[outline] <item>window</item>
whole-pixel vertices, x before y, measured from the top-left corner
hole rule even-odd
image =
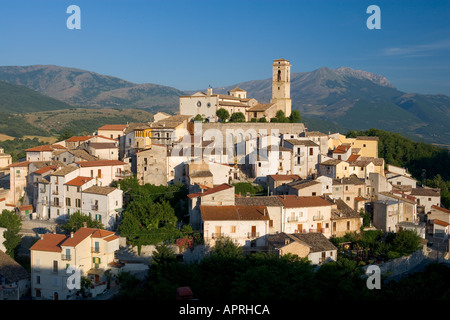
[[[310,148],[309,152],[310,150],[309,155],[312,156],[313,154],[313,148]]]
[[[75,199],[76,207],[81,208],[81,199]]]
[[[102,169],[98,169],[98,178],[101,178],[102,177],[101,170]]]
[[[350,230],[350,221],[347,221],[347,230]]]
[[[36,276],[36,284],[40,284],[41,283],[40,280],[40,276]]]
[[[67,206],[71,206],[71,199],[70,198],[66,198],[66,204]]]
[[[231,233],[236,233],[236,226],[231,226]]]
[[[54,260],[53,263],[53,272],[58,272],[58,261]]]

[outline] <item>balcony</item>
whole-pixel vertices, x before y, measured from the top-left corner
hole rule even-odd
[[[295,233],[307,233],[307,230],[305,229],[299,229],[297,230],[296,228]]]
[[[221,238],[219,237],[223,237],[227,236],[223,233],[212,233],[211,236],[212,239]]]
[[[57,191],[53,191],[52,194],[55,195],[59,195],[59,192]]]
[[[250,239],[259,237],[259,232],[250,232],[248,233],[247,234],[247,238],[248,238]]]
[[[133,173],[131,172],[124,171],[120,172],[116,172],[115,175],[116,178],[125,178],[133,175]]]
[[[313,221],[319,221],[324,219],[325,218],[321,215],[316,215],[318,216],[313,216]]]
[[[325,228],[321,228],[319,229],[309,229],[309,232],[312,233],[323,233],[325,232]]]
[[[67,255],[63,254],[61,256],[61,260],[66,261],[70,261],[71,259],[71,255]]]
[[[98,211],[98,205],[92,205],[91,208],[91,210],[96,211]]]
[[[100,248],[96,247],[92,247],[91,249],[91,253],[100,253]]]
[[[299,221],[299,218],[297,217],[288,217],[287,220],[287,222],[295,222]]]

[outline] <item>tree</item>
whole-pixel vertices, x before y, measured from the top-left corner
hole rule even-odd
[[[289,118],[285,116],[285,114],[282,110],[278,110],[276,113],[276,116],[273,118],[271,118],[271,122],[280,123],[286,123],[290,122]]]
[[[291,113],[291,115],[289,117],[290,122],[293,123],[300,123],[301,121],[301,116],[299,111],[295,110],[294,109]]]
[[[223,258],[239,258],[243,257],[243,250],[241,246],[234,242],[231,238],[227,237],[219,237],[216,241],[214,248],[213,247],[211,255],[212,257]]]
[[[193,119],[193,121],[198,121],[203,122],[204,120],[204,118],[199,114],[197,114]]]
[[[176,261],[175,251],[169,246],[165,244],[159,244],[161,245],[157,245],[155,249],[156,249],[152,254],[152,264],[157,265],[162,265],[170,263]]]
[[[230,118],[230,122],[246,122],[245,115],[241,112],[236,112],[232,114]]]
[[[6,253],[12,258],[14,258],[16,248],[19,244],[21,240],[21,236],[19,235],[22,225],[21,219],[14,211],[10,211],[5,209],[0,216],[0,226],[7,229],[3,235],[5,239],[3,244],[6,249]]]
[[[93,220],[90,214],[88,215],[83,214],[79,211],[77,211],[70,215],[68,222],[66,224],[62,225],[62,229],[63,229],[67,232],[75,232],[84,226],[84,222],[88,228],[95,228],[104,229],[104,228],[103,224],[99,221],[94,219]]]
[[[221,122],[225,122],[230,118],[230,114],[229,113],[226,109],[222,108],[221,108],[216,111],[216,115],[220,120]]]

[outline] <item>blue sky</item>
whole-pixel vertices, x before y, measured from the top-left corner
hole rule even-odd
[[[235,0],[161,0],[157,1],[115,0],[68,1],[64,0],[0,0],[0,65],[17,65],[50,64],[78,68],[118,77],[137,83],[156,83],[184,90],[231,85],[243,81],[270,78],[272,60],[282,57],[291,61],[293,72],[311,71],[321,67],[337,68],[344,66],[384,75],[397,88],[406,92],[450,94],[450,1],[379,1],[351,0],[341,1]],[[66,27],[67,7],[73,4],[81,8],[81,30],[70,30]],[[369,5],[379,5],[381,12],[381,30],[369,30],[365,24],[369,16],[365,11]]]

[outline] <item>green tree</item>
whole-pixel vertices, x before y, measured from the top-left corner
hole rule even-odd
[[[246,122],[245,115],[241,112],[236,112],[232,114],[230,118],[230,122]]]
[[[212,257],[223,258],[242,258],[243,256],[243,250],[241,246],[234,242],[231,238],[227,237],[219,237],[216,241],[215,245],[212,250],[211,255]]]
[[[301,121],[301,116],[299,111],[295,110],[294,109],[291,113],[291,115],[289,117],[290,122],[293,123],[300,123]]]
[[[204,118],[199,114],[197,114],[193,119],[193,121],[198,121],[203,122],[204,120]]]
[[[19,234],[22,226],[22,223],[20,218],[14,211],[10,211],[5,209],[2,212],[0,216],[0,226],[7,229],[3,235],[5,239],[3,244],[6,248],[6,252],[4,252],[14,259],[15,254],[15,250],[19,244],[22,238]]]
[[[176,261],[175,251],[169,246],[165,244],[160,244],[156,246],[155,250],[152,254],[152,264],[159,265],[164,265]]]
[[[276,113],[276,116],[273,118],[271,118],[271,122],[280,123],[286,123],[290,122],[290,120],[289,118],[285,116],[285,114],[282,110],[278,110]]]
[[[222,108],[221,108],[216,111],[216,115],[220,120],[221,122],[225,122],[230,118],[230,114],[229,113],[226,109]]]
[[[88,228],[95,228],[104,229],[104,228],[103,224],[99,221],[92,218],[90,214],[89,215],[83,214],[79,211],[77,211],[70,215],[69,219],[66,224],[62,225],[61,228],[67,232],[75,232],[84,226],[85,222]]]

